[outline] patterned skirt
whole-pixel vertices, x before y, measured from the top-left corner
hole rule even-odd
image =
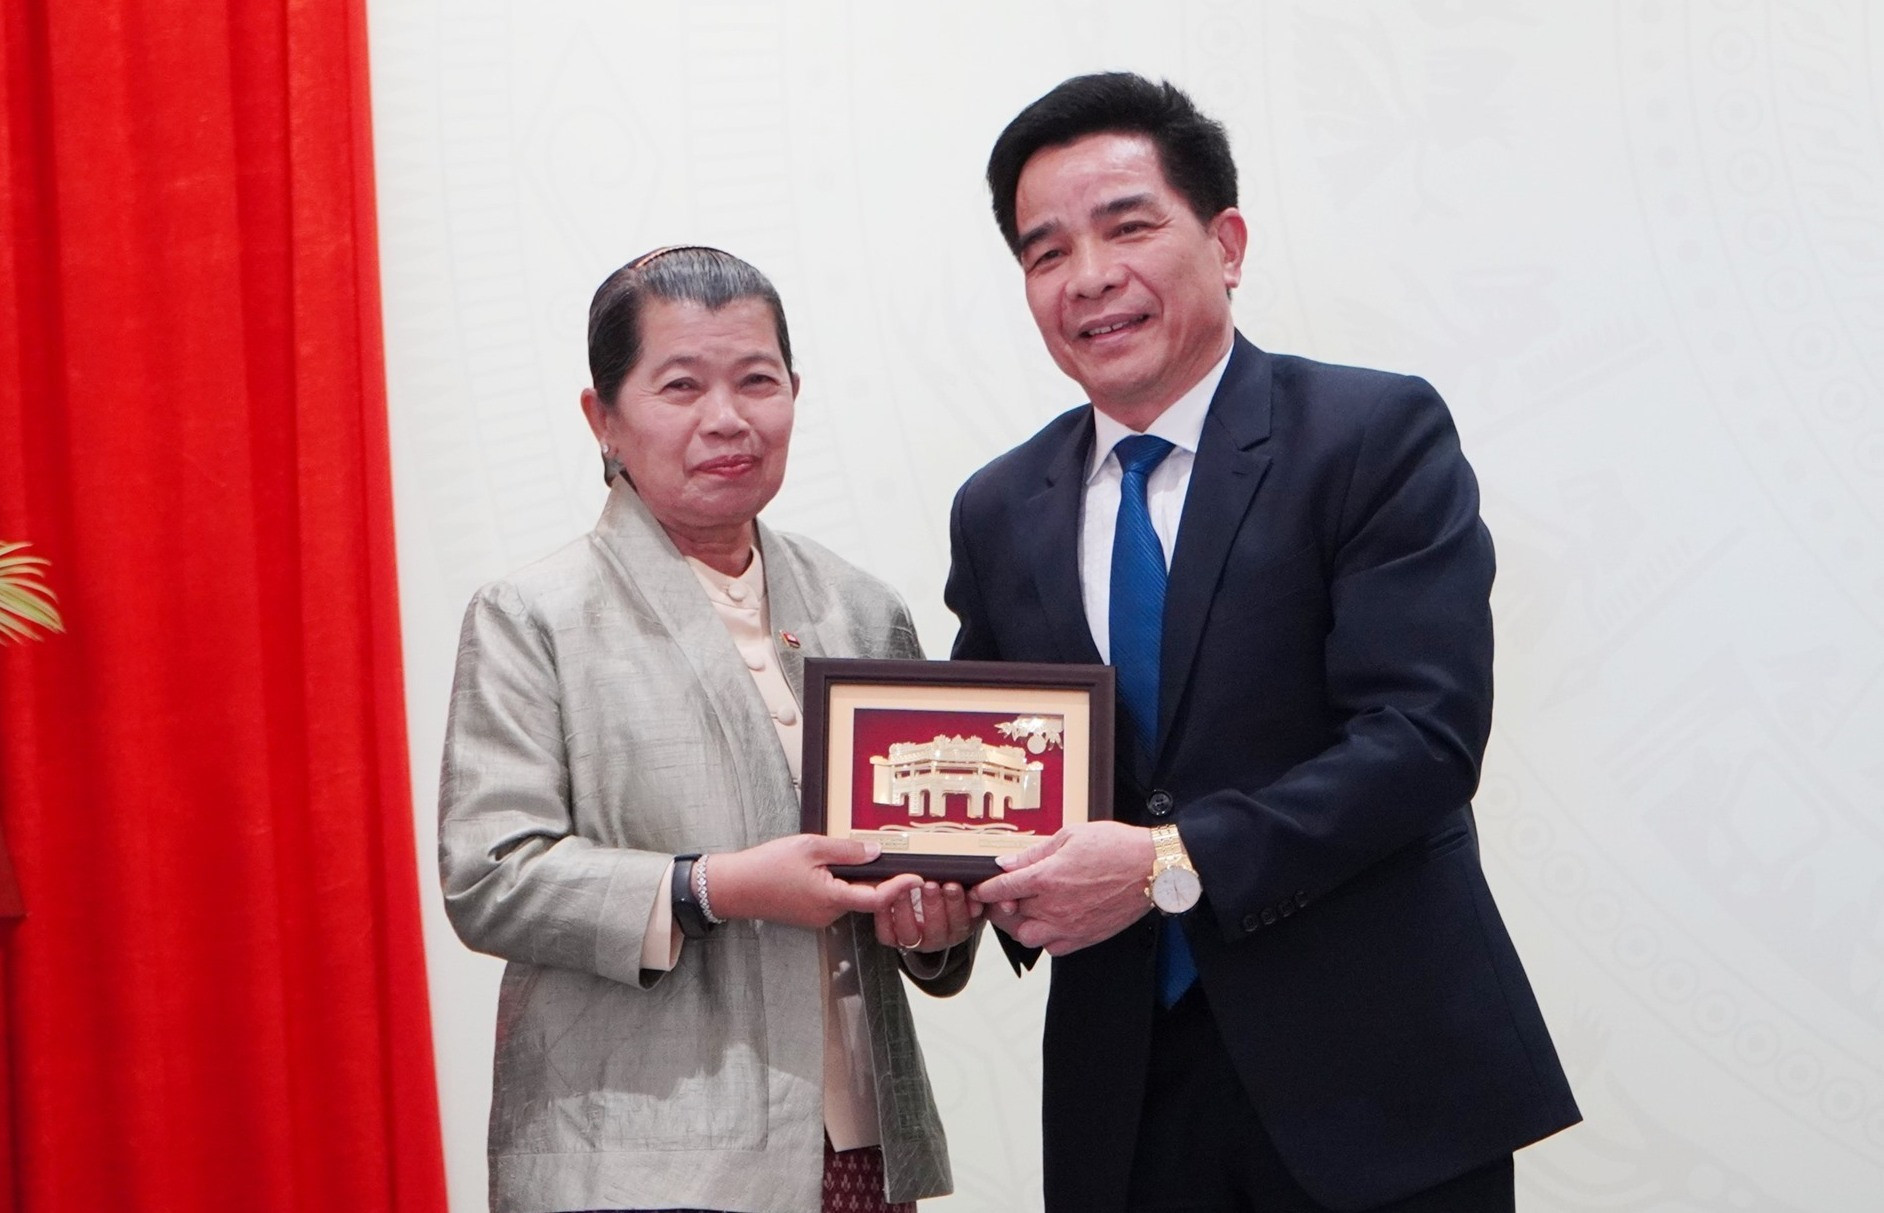
[[[834,1150],[826,1139],[822,1194],[822,1213],[916,1213],[916,1202],[889,1204],[884,1199],[884,1168],[881,1148],[873,1146],[839,1152]],[[715,1213],[708,1210],[613,1211],[595,1210],[589,1213]]]

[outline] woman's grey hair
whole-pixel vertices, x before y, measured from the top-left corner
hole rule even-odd
[[[647,298],[693,302],[715,311],[738,299],[762,299],[772,311],[780,354],[789,373],[793,370],[791,347],[782,304],[774,285],[751,264],[722,250],[701,246],[670,246],[643,254],[611,274],[595,292],[589,313],[588,348],[593,387],[605,407],[613,408],[621,386],[641,354],[640,315]]]

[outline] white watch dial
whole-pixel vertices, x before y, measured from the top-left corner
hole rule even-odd
[[[1194,907],[1201,896],[1201,883],[1195,871],[1182,867],[1174,866],[1166,868],[1155,876],[1151,884],[1151,892],[1154,905],[1161,911],[1168,914],[1182,913]]]

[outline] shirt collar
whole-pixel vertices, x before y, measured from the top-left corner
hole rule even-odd
[[[715,604],[749,608],[762,604],[765,599],[765,583],[761,556],[756,544],[752,549],[751,561],[745,571],[736,577],[727,575],[692,557],[685,558]],[[736,598],[730,590],[735,585],[740,586],[740,596]]]
[[[1226,351],[1225,355],[1195,384],[1160,414],[1144,432],[1164,439],[1174,446],[1195,456],[1209,407],[1227,367],[1231,351]],[[1137,433],[1095,408],[1092,412],[1095,430],[1095,439],[1086,479],[1089,484],[1096,478],[1118,441]]]

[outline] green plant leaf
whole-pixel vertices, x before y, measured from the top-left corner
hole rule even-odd
[[[27,543],[0,541],[0,643],[21,639],[36,638],[39,631],[64,632],[64,625],[56,606],[56,594],[40,579],[42,571],[50,565],[46,558],[21,554]]]

